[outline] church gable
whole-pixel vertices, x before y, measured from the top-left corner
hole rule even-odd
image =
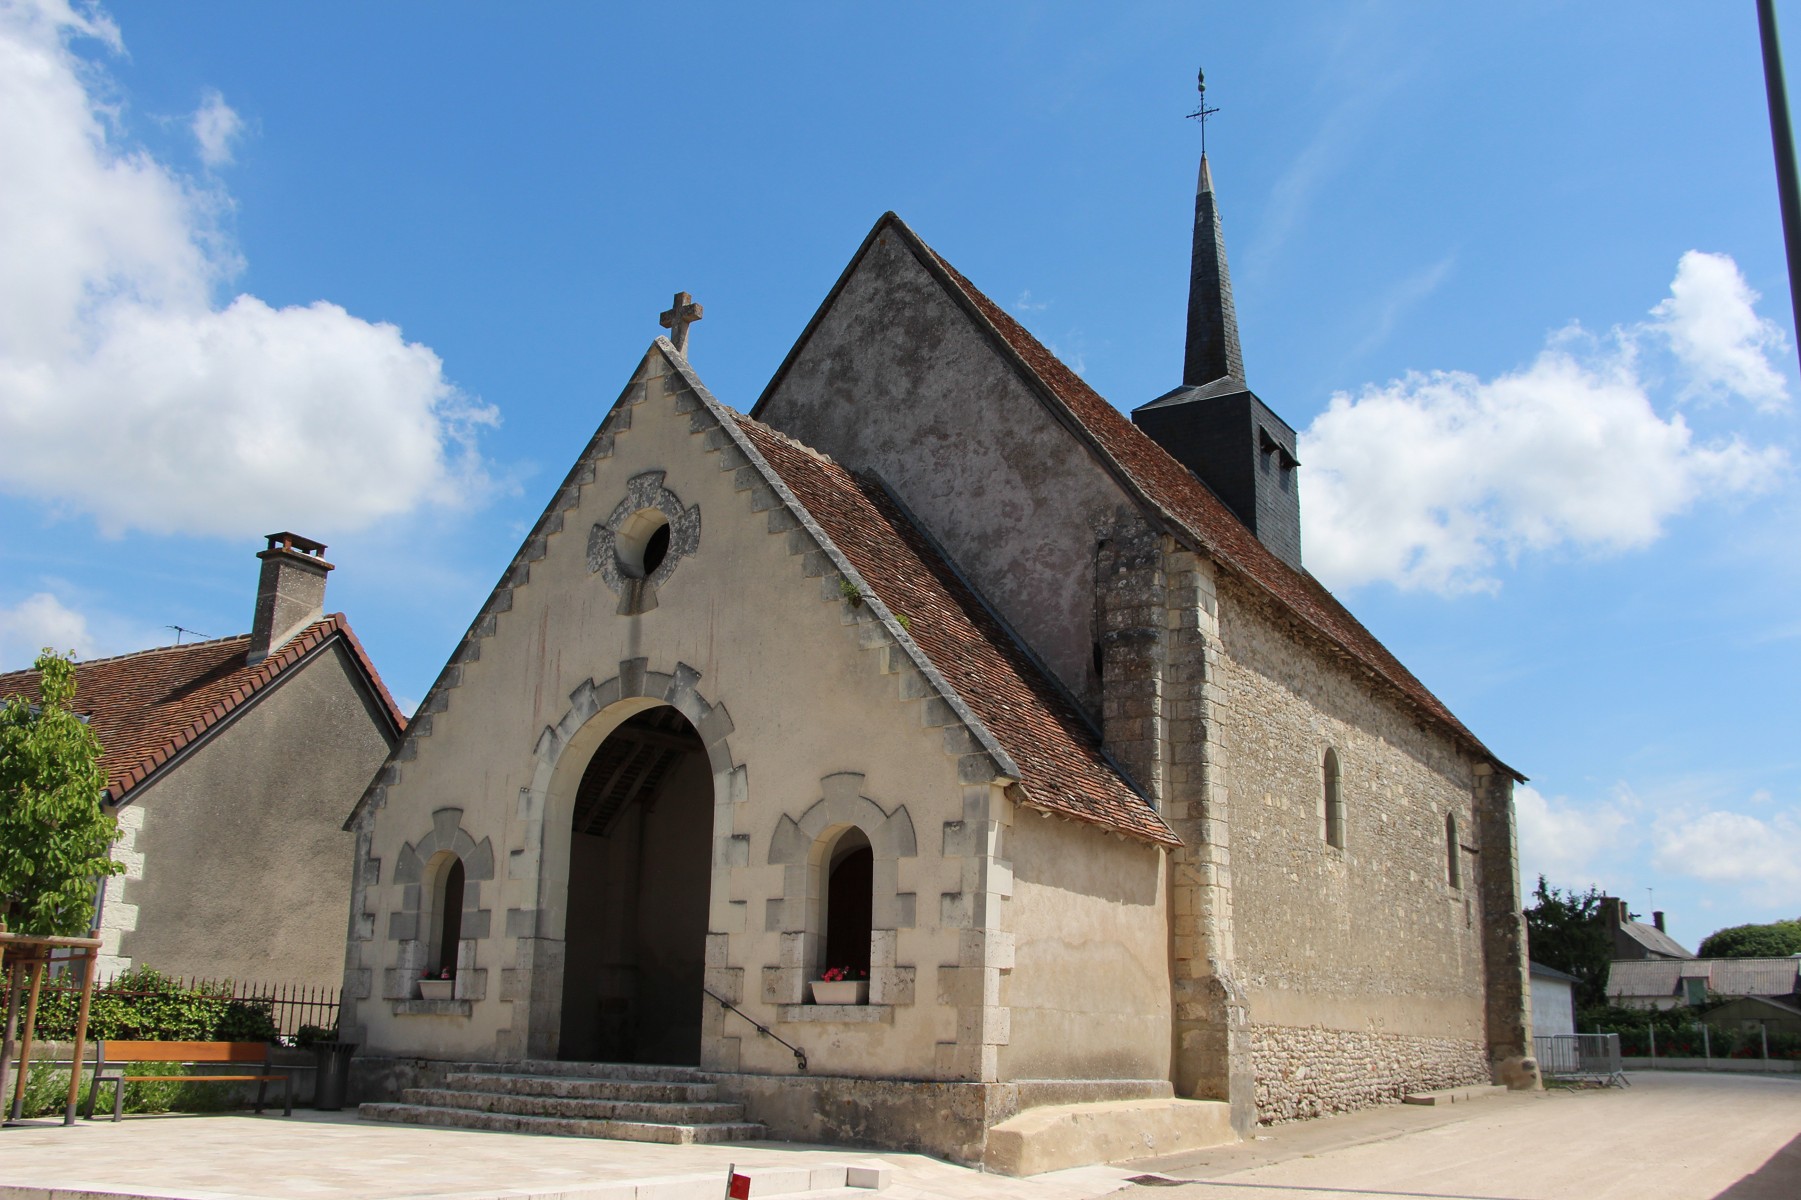
[[[934,254],[892,213],[879,222],[752,411],[758,419],[825,453],[853,472],[879,475],[1061,682],[1092,712],[1099,712],[1098,680],[1094,667],[1095,542],[1124,514],[1135,524],[1131,498],[1038,392],[1043,386],[1015,362],[1013,353],[952,286]]]

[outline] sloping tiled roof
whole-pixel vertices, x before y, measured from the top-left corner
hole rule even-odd
[[[1686,959],[1695,957],[1667,934],[1654,926],[1635,921],[1625,921],[1620,924],[1621,931],[1651,952],[1664,957]]]
[[[1742,959],[1668,959],[1616,960],[1612,962],[1606,992],[1611,997],[1661,998],[1678,995],[1683,977],[1707,977],[1709,991],[1720,996],[1789,996],[1801,989],[1801,958],[1747,958]]]
[[[909,243],[928,270],[940,276],[954,298],[960,297],[979,322],[985,323],[1025,375],[1079,429],[1121,482],[1166,519],[1172,531],[1252,584],[1359,667],[1378,678],[1488,761],[1522,781],[1525,777],[1504,764],[1311,575],[1288,566],[1269,551],[1205,484],[1109,403],[922,240],[896,214],[888,213],[876,224],[859,255],[859,259],[882,231],[893,229]],[[800,350],[799,342],[780,371],[784,371]]]
[[[101,745],[107,778],[107,800],[116,804],[184,750],[198,741],[287,670],[334,638],[342,640],[399,733],[407,723],[342,614],[332,614],[306,627],[272,655],[252,667],[245,662],[251,638],[248,634],[77,663],[75,709],[87,717]],[[0,675],[0,698],[21,694],[36,700],[38,692],[37,672],[28,670]]]
[[[1107,827],[1154,844],[1176,846],[1181,841],[1106,760],[1094,733],[1061,690],[1052,683],[879,485],[857,477],[829,459],[751,418],[731,414],[747,438],[891,612],[907,615],[907,633],[1018,766],[1026,804],[1085,823]]]

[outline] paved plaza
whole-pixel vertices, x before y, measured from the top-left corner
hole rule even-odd
[[[1023,1180],[987,1175],[921,1156],[770,1143],[681,1147],[374,1125],[345,1114],[144,1117],[74,1127],[38,1121],[0,1132],[0,1200],[77,1200],[155,1197],[159,1200],[346,1200],[387,1197],[415,1200],[596,1200],[623,1182],[715,1173],[720,1180],[731,1162],[773,1181],[796,1168],[880,1164],[889,1170],[885,1199],[1087,1200],[1106,1195],[1228,1200],[1384,1200],[1794,1200],[1801,1195],[1801,1079],[1643,1072],[1624,1090],[1503,1094],[1437,1108],[1395,1107],[1272,1128],[1239,1145],[1156,1162],[1076,1169]]]

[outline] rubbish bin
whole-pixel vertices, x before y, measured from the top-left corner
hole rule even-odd
[[[313,1045],[316,1066],[314,1108],[325,1111],[337,1111],[344,1107],[347,1094],[350,1061],[359,1043],[345,1042],[318,1042]]]

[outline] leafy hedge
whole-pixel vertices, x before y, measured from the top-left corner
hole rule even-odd
[[[183,1082],[133,1082],[127,1084],[124,1109],[127,1113],[198,1112],[218,1112],[240,1107],[235,1093],[239,1085],[202,1084]],[[23,1111],[25,1118],[60,1116],[65,1110],[69,1077],[68,1070],[34,1063],[27,1080]],[[182,1063],[139,1063],[132,1066],[133,1074],[172,1075],[188,1070]],[[83,1070],[81,1087],[78,1093],[78,1111],[85,1112],[89,1082],[93,1071],[90,1067]],[[112,1094],[110,1085],[101,1091],[96,1115],[110,1112]]]
[[[1581,1031],[1620,1033],[1622,1055],[1633,1057],[1649,1055],[1654,1029],[1656,1057],[1699,1057],[1762,1059],[1764,1041],[1759,1031],[1727,1030],[1712,1027],[1703,1035],[1699,1018],[1708,1010],[1684,1006],[1669,1009],[1649,1010],[1611,1006],[1580,1010],[1577,1026]],[[1775,1032],[1767,1035],[1770,1059],[1801,1059],[1801,1036]]]
[[[93,1039],[195,1041],[277,1041],[277,1029],[267,1003],[232,999],[229,984],[201,983],[191,987],[148,967],[130,969],[94,992],[90,1006],[88,1036]],[[79,987],[46,987],[41,995],[35,1035],[44,1040],[73,1040],[80,997]]]

